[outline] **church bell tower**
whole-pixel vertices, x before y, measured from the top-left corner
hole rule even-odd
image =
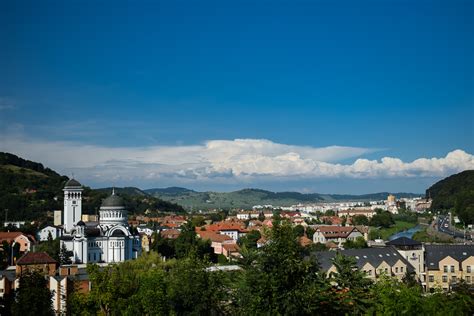
[[[75,225],[81,220],[82,214],[82,185],[78,181],[74,179],[70,179],[66,184],[63,190],[64,192],[64,209],[63,226],[65,234],[70,234]]]

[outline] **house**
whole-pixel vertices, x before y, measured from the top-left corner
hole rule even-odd
[[[247,233],[247,228],[246,230],[243,224],[244,223],[236,222],[219,222],[214,224],[208,225],[206,225],[205,228],[208,231],[212,231],[229,236],[230,237],[236,241]]]
[[[196,233],[201,239],[206,240],[210,240],[211,242],[211,246],[214,250],[215,255],[216,254],[224,254],[224,250],[223,250],[225,245],[235,245],[236,241],[231,237],[227,235],[218,233],[213,231],[203,231],[197,230]]]
[[[354,241],[358,237],[363,237],[362,233],[358,231],[356,227],[352,226],[338,226],[325,225],[317,227],[313,236],[313,243],[327,243],[328,241],[332,241],[337,244],[341,246],[345,241],[350,240]]]
[[[137,230],[139,233],[140,234],[145,234],[149,236],[151,236],[153,234],[154,230],[148,227],[139,225],[137,228]]]
[[[16,261],[16,271],[17,277],[27,272],[32,271],[37,271],[43,274],[48,275],[55,275],[58,262],[52,258],[45,252],[28,252]]]
[[[169,230],[164,230],[160,232],[160,234],[163,238],[172,239],[177,239],[181,232],[181,231],[174,229],[167,229]]]
[[[436,288],[441,288],[445,290],[450,290],[457,285],[461,279],[465,280],[467,284],[472,285],[474,282],[474,245],[427,245],[425,247],[425,270],[422,274],[422,285],[426,291],[431,291]]]
[[[336,216],[321,216],[320,219],[322,222],[328,225],[335,225],[339,226],[342,225],[343,221],[344,220],[340,217]]]
[[[385,248],[373,248],[353,249],[333,251],[316,252],[316,256],[320,265],[322,270],[327,272],[328,276],[332,272],[337,272],[336,268],[332,261],[337,253],[354,258],[358,269],[366,273],[367,277],[376,280],[382,275],[394,276],[400,280],[404,277],[406,273],[415,273],[414,269],[408,261],[399,254],[396,248],[390,246]]]
[[[235,244],[224,244],[222,248],[222,254],[228,259],[241,257],[240,253],[240,249],[238,245],[234,243]]]
[[[58,238],[62,236],[61,235],[62,231],[60,227],[50,225],[43,228],[38,231],[36,236],[38,241],[47,241],[50,234],[53,240]]]
[[[20,247],[19,251],[22,252],[31,251],[32,246],[35,242],[35,240],[33,236],[24,234],[21,232],[0,232],[0,244],[1,244],[5,241],[10,245],[15,243],[20,245]]]

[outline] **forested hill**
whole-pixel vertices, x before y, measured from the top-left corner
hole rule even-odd
[[[29,161],[12,154],[1,152],[0,157],[0,220],[4,221],[6,210],[8,210],[8,220],[28,220],[45,219],[48,211],[59,210],[63,208],[63,186],[69,178],[61,175],[37,162]],[[136,188],[117,188],[116,192],[123,197],[130,214],[144,212],[148,209],[154,211],[185,212],[181,206],[154,197]],[[83,213],[95,214],[103,199],[111,192],[111,188],[94,190],[84,186]]]
[[[297,192],[274,192],[258,189],[245,189],[232,192],[198,192],[184,188],[174,187],[169,188],[160,188],[144,190],[147,193],[159,198],[179,204],[189,209],[232,208],[248,208],[257,205],[289,206],[300,203],[311,203],[341,201],[356,201],[385,200],[390,193],[386,192],[362,195],[342,195],[313,193],[305,194]],[[415,197],[421,195],[410,193],[393,193],[397,198],[408,197]]]
[[[467,223],[474,223],[474,170],[467,170],[446,178],[436,183],[426,190],[426,196],[433,198],[432,207],[433,210],[446,210],[453,209]]]

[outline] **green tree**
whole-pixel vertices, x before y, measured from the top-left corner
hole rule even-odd
[[[59,257],[59,263],[62,265],[66,264],[70,264],[72,263],[71,258],[73,256],[73,252],[67,249],[64,243],[61,247],[61,248],[58,255]]]
[[[370,220],[370,226],[387,228],[395,224],[391,213],[387,211],[381,211],[373,216]]]
[[[347,240],[344,244],[344,248],[347,249],[356,249],[367,248],[368,246],[364,238],[360,236],[358,237],[357,237],[355,241],[349,240]]]
[[[321,303],[328,300],[331,293],[326,292],[330,284],[318,273],[319,269],[316,260],[305,259],[305,252],[296,239],[292,227],[286,222],[279,224],[274,224],[270,238],[271,242],[261,248],[252,264],[243,273],[235,293],[236,313],[246,315],[304,315],[333,310],[333,306]]]
[[[364,215],[357,215],[352,217],[352,224],[355,225],[362,225],[367,226],[369,225],[369,221],[367,217]]]
[[[54,315],[52,304],[52,294],[48,288],[46,278],[37,272],[29,272],[20,276],[19,285],[16,295],[16,299],[12,307],[13,315],[23,316],[26,315]]]
[[[240,238],[238,242],[240,246],[244,246],[249,249],[256,249],[257,247],[257,241],[261,238],[261,234],[260,231],[256,230],[252,230],[249,232],[244,236]]]
[[[304,235],[305,231],[304,227],[301,225],[296,225],[293,229],[294,234],[298,237],[302,237]]]

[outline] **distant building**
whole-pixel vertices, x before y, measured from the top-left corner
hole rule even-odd
[[[21,228],[20,227],[25,225],[25,221],[5,221],[4,223],[4,227],[12,226],[17,228]]]

